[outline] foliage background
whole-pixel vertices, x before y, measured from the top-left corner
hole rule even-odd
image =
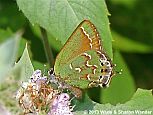
[[[111,16],[109,16],[110,27],[113,40],[113,53],[114,61],[117,65],[116,70],[119,71],[123,69],[122,75],[118,75],[112,79],[111,85],[109,89],[102,89],[94,88],[89,90],[88,93],[91,99],[97,102],[104,103],[110,103],[114,105],[118,103],[124,103],[130,99],[136,90],[137,88],[152,89],[153,87],[153,44],[153,14],[152,10],[153,0],[107,0],[106,3]],[[44,69],[44,65],[44,64],[48,65],[45,68],[48,68],[49,66],[47,62],[43,45],[41,38],[41,34],[38,25],[32,25],[29,21],[25,16],[19,9],[17,5],[16,1],[8,0],[1,0],[0,3],[0,43],[3,43],[12,36],[12,34],[20,30],[24,30],[24,33],[19,45],[18,50],[16,61],[19,60],[23,52],[26,42],[28,43],[28,49],[31,60],[35,69]],[[53,52],[54,60],[62,45],[59,40],[51,40],[52,36],[49,33],[49,42]],[[6,86],[1,83],[1,92],[0,90],[1,95],[4,95],[3,89],[9,89],[8,86],[11,86],[11,83],[7,83],[10,84]],[[15,87],[13,91],[18,88]],[[4,98],[0,97],[2,101]],[[8,105],[12,104],[10,101]],[[0,81],[4,82],[1,78]],[[7,52],[10,52],[9,48]]]

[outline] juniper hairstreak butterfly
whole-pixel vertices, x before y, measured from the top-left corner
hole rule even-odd
[[[111,60],[107,57],[105,52],[104,51],[101,41],[100,36],[96,28],[93,23],[92,23],[88,20],[84,20],[84,21],[80,23],[76,29],[74,31],[56,58],[54,69],[55,75],[60,77],[63,81],[70,85],[75,86],[81,88],[95,87],[99,86],[101,87],[105,87],[109,86],[110,81],[113,75],[113,66]]]

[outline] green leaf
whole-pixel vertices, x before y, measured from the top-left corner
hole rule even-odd
[[[17,37],[13,38],[15,39],[11,39],[0,45],[0,55],[1,53],[0,60],[0,65],[4,66],[7,65],[13,65],[13,64],[15,61],[17,51],[18,41],[19,41]]]
[[[5,40],[10,38],[11,35],[12,37],[13,33],[9,28],[5,30],[4,29],[0,29],[0,43],[4,42]]]
[[[44,73],[45,71],[46,73],[49,68],[49,64],[47,62],[46,64],[33,60],[32,62],[34,66],[35,69],[39,69],[43,71],[44,69]]]
[[[103,44],[104,48],[111,59],[112,57],[112,40],[110,32],[109,23],[107,15],[109,14],[104,0],[93,0],[87,1],[77,0],[61,0],[63,1],[57,0],[17,0],[17,3],[19,7],[30,21],[33,24],[37,24],[41,26],[47,30],[53,37],[59,40],[64,44],[72,33],[79,23],[85,19],[88,19],[95,24],[103,40]]]
[[[8,27],[15,31],[17,31],[17,30],[25,25],[26,21],[25,17],[18,12],[18,8],[16,4],[14,2],[16,1],[4,0],[0,0],[0,7],[1,5],[0,10],[0,28],[6,28]]]
[[[20,77],[21,81],[25,81],[30,78],[30,77],[34,71],[34,69],[30,59],[27,47],[27,44],[26,46],[23,53],[21,58],[20,59],[15,65],[14,70],[15,68],[14,72],[17,73],[21,74],[20,75]]]
[[[138,42],[135,41],[125,37],[113,31],[112,30],[112,35],[114,40],[113,45],[114,48],[117,49],[118,49],[125,52],[138,53],[148,53],[153,51],[153,47],[151,47],[142,43]]]
[[[84,103],[83,101],[81,106],[81,104],[79,105],[81,109],[79,109],[75,111],[75,115],[82,115],[86,114],[87,115],[91,114],[102,115],[101,111],[102,112],[110,112],[110,114],[115,115],[113,114],[120,115],[118,114],[122,115],[125,114],[126,111],[131,113],[127,113],[126,115],[140,115],[140,112],[145,112],[145,111],[147,112],[148,110],[148,114],[145,115],[152,115],[153,113],[153,101],[152,90],[148,90],[138,89],[131,99],[132,100],[130,100],[123,104],[118,104],[115,106],[108,103],[106,104],[100,104],[93,102],[91,102],[88,106],[87,105],[85,109],[84,107]],[[103,113],[103,115],[107,114],[105,113]],[[82,105],[82,109],[81,107]],[[113,95],[112,96],[113,98]]]
[[[3,79],[15,62],[17,54],[20,37],[20,33],[16,33],[15,35],[11,35],[10,38],[11,39],[9,39],[5,42],[1,44],[0,45],[0,55],[1,53],[0,60],[0,74],[1,72],[0,77],[0,82],[4,81],[3,80]]]
[[[7,108],[8,109],[10,110],[11,114],[20,114],[18,113],[22,111],[21,110],[18,105],[16,100],[15,99],[15,95],[16,95],[15,93],[21,84],[21,81],[27,81],[30,77],[32,74],[34,70],[33,71],[33,67],[30,60],[27,48],[27,45],[26,48],[25,48],[22,56],[18,62],[18,63],[15,64],[14,67],[10,67],[10,71],[7,75],[7,79],[5,81],[3,80],[4,82],[0,84],[0,103],[3,103]]]
[[[13,36],[13,33],[11,29],[7,28],[6,30],[2,29],[0,29],[0,43],[7,41],[6,40],[10,39],[10,36]],[[26,39],[22,37],[20,40],[20,44],[18,45],[21,47],[18,47],[18,56],[15,57],[20,57],[21,56],[24,49],[24,47],[27,41]],[[19,30],[18,34],[20,34],[20,31],[23,32],[21,31],[23,30]]]

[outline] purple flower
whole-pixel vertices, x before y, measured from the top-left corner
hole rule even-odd
[[[51,109],[49,113],[47,114],[50,115],[73,115],[71,106],[70,105],[70,99],[69,101],[70,97],[67,93],[61,93],[60,95],[56,96],[51,104]]]
[[[30,78],[31,80],[31,82],[36,82],[42,75],[41,70],[35,70]]]

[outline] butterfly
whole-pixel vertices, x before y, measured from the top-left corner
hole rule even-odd
[[[55,75],[60,77],[63,81],[70,85],[78,87],[83,89],[91,87],[99,87],[97,86],[104,87],[108,87],[112,77],[114,75],[112,62],[108,57],[103,49],[101,41],[100,36],[94,24],[92,23],[88,20],[83,20],[74,31],[65,44],[57,56],[55,62],[54,69]]]

